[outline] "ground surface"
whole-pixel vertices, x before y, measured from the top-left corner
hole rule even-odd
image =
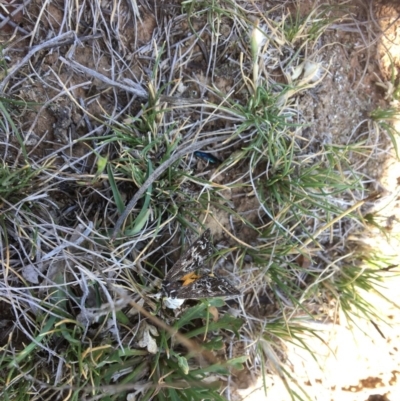
[[[359,318],[350,326],[343,317],[335,325],[328,324],[318,328],[321,332],[322,343],[314,339],[309,343],[315,354],[323,358],[319,359],[320,367],[315,363],[310,354],[288,345],[288,358],[292,365],[292,369],[298,382],[304,385],[311,398],[316,400],[381,401],[400,399],[400,316],[399,312],[400,298],[400,280],[397,274],[389,274],[382,291],[387,300],[370,293],[365,295],[377,308],[388,324],[379,326],[381,334],[372,323]],[[321,85],[317,98],[305,102],[303,106],[313,124],[312,128],[322,140],[333,140],[330,135],[341,138],[358,124],[370,107],[383,104],[382,91],[376,87],[377,75],[389,81],[392,72],[389,53],[395,63],[395,75],[399,72],[398,53],[400,23],[398,19],[399,8],[393,3],[382,6],[375,3],[376,21],[365,19],[366,23],[379,23],[385,33],[377,43],[377,49],[370,47],[367,52],[360,56],[361,43],[359,34],[350,28],[348,33],[334,33],[338,43],[343,44],[346,49],[354,49],[346,54],[341,45],[332,46],[326,53],[331,57],[331,67],[329,77]],[[360,230],[359,236],[352,236],[355,248],[361,244],[392,257],[395,264],[400,262],[398,235],[399,201],[398,203],[400,165],[392,151],[391,158],[386,154],[375,157],[364,167],[366,176],[371,177],[371,185],[377,188],[382,187],[387,191],[385,200],[375,205],[376,209],[383,208],[382,215],[387,217],[391,236],[388,238],[376,230]],[[267,394],[266,400],[289,400],[282,382],[273,376],[266,381],[272,385]],[[262,399],[264,393],[260,382],[246,392],[248,400]],[[373,60],[372,66],[362,62],[369,58]],[[376,138],[376,142],[385,143],[385,138]],[[361,15],[366,16],[364,7],[360,8]],[[350,162],[357,163],[357,156]],[[374,71],[377,66],[380,72]],[[394,221],[393,226],[388,220]]]
[[[53,44],[49,42],[45,53],[34,46],[51,41],[48,32],[63,32],[62,27],[67,24],[63,2],[49,4],[44,8],[39,0],[27,5],[25,24],[20,26],[18,15],[13,18],[19,29],[1,29],[2,40],[14,43],[7,53],[13,66],[2,88],[8,83],[10,93],[26,101],[40,103],[33,110],[22,114],[21,126],[30,157],[38,163],[51,154],[55,168],[64,169],[66,163],[71,163],[67,174],[76,174],[81,158],[88,174],[95,171],[93,156],[85,157],[87,147],[82,143],[71,143],[89,132],[97,138],[108,131],[105,124],[93,129],[93,123],[107,115],[117,118],[140,115],[142,99],[140,89],[135,87],[136,77],[152,71],[146,63],[155,45],[153,36],[158,25],[170,30],[171,45],[182,44],[181,53],[192,51],[195,57],[180,70],[181,77],[174,94],[188,101],[201,98],[206,84],[213,85],[215,98],[208,92],[208,101],[220,99],[220,93],[228,93],[235,85],[235,63],[240,52],[239,39],[230,36],[231,26],[222,20],[221,40],[231,40],[231,45],[224,48],[226,59],[216,57],[212,83],[206,72],[209,68],[207,50],[198,45],[190,49],[196,37],[190,36],[187,21],[176,18],[173,28],[168,26],[169,8],[180,7],[179,1],[157,6],[140,5],[141,20],[131,19],[132,9],[123,1],[116,9],[104,7],[109,24],[115,31],[106,33],[109,37],[108,45],[115,47],[125,60],[115,67],[112,48],[104,49],[95,33],[85,36],[85,24],[93,20],[88,16],[79,27],[82,41],[76,41],[74,32],[70,32]],[[296,98],[296,107],[301,117],[296,122],[306,125],[302,132],[306,144],[301,151],[311,164],[323,145],[339,145],[351,147],[353,143],[363,142],[365,153],[361,155],[355,152],[349,162],[362,176],[365,189],[384,190],[384,198],[369,208],[378,210],[390,203],[381,213],[388,219],[387,226],[391,239],[376,230],[360,227],[349,235],[343,226],[343,237],[354,249],[373,248],[393,258],[393,265],[399,248],[396,238],[400,232],[398,190],[400,166],[391,150],[389,137],[380,131],[372,131],[368,113],[378,108],[387,106],[392,99],[387,82],[391,80],[394,65],[395,79],[400,69],[400,41],[397,5],[386,2],[344,2],[341,7],[350,9],[347,18],[330,26],[309,54],[319,66],[317,77],[320,81]],[[388,325],[377,323],[381,332],[371,322],[355,321],[351,328],[342,315],[325,321],[309,325],[320,331],[321,343],[313,339],[310,346],[318,357],[319,366],[308,353],[286,343],[287,360],[294,378],[314,400],[334,400],[365,401],[374,395],[386,396],[389,401],[399,400],[400,345],[400,280],[391,276],[382,292],[390,303],[371,293],[365,294],[387,320]],[[247,373],[239,376],[232,388],[232,398],[259,399],[282,401],[289,399],[279,378],[271,373],[266,376],[267,395],[260,389],[262,379],[256,379],[259,373],[249,364]],[[230,190],[225,193],[226,200],[233,202],[238,213],[245,213],[250,221],[255,221],[258,214],[256,199],[246,193]],[[230,227],[230,214],[214,210],[216,219],[207,221],[216,242],[228,241],[222,227]],[[18,140],[6,134],[1,143],[7,144],[6,161],[11,164],[19,153]],[[76,196],[74,188],[55,189],[54,196],[60,206],[69,206],[68,200]],[[213,178],[220,185],[234,180],[242,174],[241,169]],[[257,240],[251,230],[244,229],[237,235],[247,243]],[[205,128],[210,131],[221,129],[222,123],[212,120]],[[312,8],[311,2],[305,2],[299,8],[306,15]],[[16,82],[10,78],[18,73],[26,76],[25,80]],[[201,30],[201,20],[194,20],[195,30]],[[284,9],[275,1],[276,16]],[[23,30],[34,30],[35,36],[26,36]],[[28,62],[23,58],[34,48]],[[235,386],[248,389],[234,393]],[[258,306],[257,314],[268,315]],[[204,168],[203,161],[198,161],[197,168]],[[134,88],[135,96],[125,88]],[[226,154],[222,151],[216,156],[223,158]],[[209,37],[204,33],[205,44]],[[294,7],[289,1],[287,7]]]

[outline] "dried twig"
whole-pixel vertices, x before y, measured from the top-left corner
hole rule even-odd
[[[11,21],[12,18],[22,11],[22,9],[26,7],[33,0],[26,0],[23,2],[24,3],[17,6],[13,5],[14,4],[9,4],[9,6],[13,7],[17,7],[6,17],[0,16],[2,20],[0,24],[0,29],[4,27],[6,24],[10,24],[12,27],[17,26],[20,31],[26,34],[30,34],[27,31],[22,28],[18,27],[17,24],[13,23],[13,21]]]
[[[78,63],[71,60],[67,60],[60,56],[60,60],[64,63],[73,68],[80,70],[85,73],[109,85],[126,91],[132,93],[137,96],[144,99],[148,99],[148,93],[141,85],[131,82],[130,86],[124,85],[109,78],[101,74]]]
[[[76,33],[73,31],[69,31],[52,39],[51,39],[32,48],[29,51],[25,56],[19,63],[15,65],[9,70],[7,76],[3,80],[0,85],[0,92],[4,92],[5,87],[18,70],[24,66],[34,54],[44,49],[49,48],[55,47],[62,46],[69,42],[73,38],[80,41],[84,40],[88,40],[94,38],[94,36],[89,36],[82,38],[76,37]]]

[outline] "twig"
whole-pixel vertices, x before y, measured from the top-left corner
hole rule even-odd
[[[3,26],[7,24],[12,28],[16,29],[20,32],[25,35],[30,35],[30,33],[24,29],[22,28],[16,23],[11,20],[10,21],[10,17],[4,17],[4,16],[0,14],[0,20],[2,20],[2,22],[0,24],[0,28],[1,30]]]
[[[118,219],[113,230],[111,237],[111,241],[114,241],[123,223],[132,210],[135,206],[137,202],[140,198],[146,191],[151,184],[159,177],[163,174],[163,172],[167,169],[180,158],[186,154],[191,153],[203,147],[216,142],[222,140],[229,138],[229,136],[223,136],[219,138],[211,138],[196,142],[178,151],[174,154],[154,171],[143,184],[128,204],[122,214]]]
[[[0,16],[3,20],[0,24],[0,29],[4,27],[6,24],[10,24],[11,26],[15,26],[14,25],[13,21],[10,20],[17,14],[33,0],[26,0],[21,4],[17,6],[13,4],[2,4],[5,6],[17,7],[8,15],[10,16],[6,17]],[[19,27],[17,28],[26,34],[30,34],[28,32],[23,29]]]
[[[60,56],[59,59],[64,63],[72,68],[80,70],[86,74],[98,79],[106,84],[126,91],[132,93],[137,96],[144,99],[148,99],[148,93],[141,85],[131,82],[130,86],[124,85],[109,78],[104,75],[99,73],[80,64],[71,60],[67,60]]]
[[[72,37],[76,37],[76,33],[73,31],[69,31],[65,33],[36,46],[31,49],[19,63],[14,66],[8,71],[8,75],[4,78],[0,85],[0,92],[4,92],[4,89],[8,82],[15,74],[19,69],[23,67],[34,54],[43,49],[56,46],[60,46],[64,44],[64,42],[60,42],[65,39],[69,39]]]

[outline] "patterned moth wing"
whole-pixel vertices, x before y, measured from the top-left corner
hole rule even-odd
[[[203,265],[205,261],[212,253],[211,238],[210,231],[208,228],[189,248],[186,252],[173,266],[167,273],[164,280],[166,282],[172,282],[178,280],[187,274],[194,271],[198,269]]]
[[[182,285],[174,287],[171,292],[171,297],[179,299],[191,299],[210,298],[222,296],[226,297],[231,296],[240,295],[240,291],[234,287],[226,280],[222,278],[216,276],[206,275],[208,276],[203,276],[187,285]]]
[[[179,260],[175,263],[171,269],[166,275],[162,283],[162,292],[167,299],[166,306],[175,309],[176,307],[174,300],[208,298],[222,296],[231,296],[238,295],[241,293],[226,280],[216,276],[209,274],[201,276],[196,276],[195,271],[199,269],[208,270],[203,267],[205,260],[212,254],[210,231],[208,228],[193,244]]]

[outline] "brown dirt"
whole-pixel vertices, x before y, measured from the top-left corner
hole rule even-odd
[[[21,75],[10,83],[10,94],[26,101],[40,103],[33,111],[21,112],[21,129],[30,141],[28,148],[33,159],[40,159],[69,145],[69,154],[76,158],[82,157],[87,149],[84,145],[71,143],[98,127],[97,119],[117,114],[124,108],[124,116],[135,115],[140,111],[140,101],[96,79],[74,70],[60,61],[60,56],[66,57],[72,49],[74,61],[118,82],[128,79],[137,82],[143,81],[143,70],[152,73],[146,62],[152,51],[152,36],[157,26],[157,20],[168,14],[167,5],[162,2],[159,16],[146,9],[140,22],[127,17],[119,20],[118,38],[110,31],[111,40],[123,61],[116,72],[111,59],[101,50],[104,44],[100,37],[79,43],[71,43],[38,52],[21,71]],[[380,76],[383,81],[391,80],[392,71],[396,81],[400,70],[400,46],[397,4],[376,2],[373,7],[376,20],[370,21],[367,7],[354,5],[351,9],[354,20],[374,25],[383,21],[381,39],[366,48],[361,41],[369,29],[358,31],[332,28],[321,39],[326,45],[308,53],[308,57],[321,65],[322,72],[325,76],[318,85],[297,98],[298,107],[307,126],[301,134],[307,144],[303,151],[314,155],[326,144],[349,147],[356,142],[364,141],[366,154],[360,156],[355,154],[350,163],[360,166],[370,186],[374,186],[384,176],[388,155],[375,149],[376,142],[383,148],[390,146],[388,137],[367,135],[368,116],[372,110],[387,105],[382,88],[376,85]],[[400,398],[395,389],[400,370],[398,348],[400,332],[395,326],[400,324],[398,309],[390,304],[383,304],[381,311],[391,317],[392,327],[382,329],[386,338],[381,337],[373,325],[366,323],[364,330],[352,335],[346,326],[331,325],[324,332],[324,341],[336,352],[336,362],[324,344],[315,344],[315,353],[326,357],[325,371],[321,372],[305,354],[294,348],[287,351],[294,375],[299,384],[309,386],[315,400],[350,400],[365,401],[376,392],[392,401]],[[42,23],[34,38],[26,39],[17,29],[12,39],[6,29],[0,31],[2,42],[13,39],[14,43],[7,54],[10,59],[10,66],[17,64],[32,45],[45,41],[50,30],[56,31],[63,25],[64,13],[62,2],[55,2],[45,8]],[[192,50],[196,56],[182,69],[181,98],[198,98],[204,92],[201,83],[212,84],[205,74],[207,53],[197,45]],[[237,211],[247,213],[249,221],[257,220],[257,200],[248,194],[226,192],[226,199],[233,202]],[[235,85],[229,62],[220,62],[213,85],[225,94]],[[268,375],[267,380],[272,389],[265,398],[258,393],[258,398],[277,401],[286,400],[284,388],[275,375]],[[187,23],[183,20],[170,32],[171,41],[175,43],[189,33]],[[399,304],[398,282],[394,279],[388,283],[386,295]],[[19,13],[12,20],[28,31],[35,31],[35,21],[26,17],[23,24]],[[213,209],[214,216],[223,227],[230,229],[229,214]],[[247,371],[238,378],[237,386],[242,388],[253,381],[254,375]],[[36,17],[41,12],[41,1],[29,4],[27,15]],[[239,234],[249,244],[256,240],[253,231],[246,229]],[[226,238],[221,227],[213,222],[212,230],[216,239]],[[238,48],[232,44],[225,55],[236,58]],[[122,1],[121,15],[129,14],[128,4]],[[263,305],[253,315],[267,313],[268,306]],[[115,24],[111,11],[107,12],[109,27]],[[182,53],[189,49],[195,37],[182,46]],[[213,130],[223,123],[212,122],[205,128]],[[85,22],[88,26],[93,23],[89,8]],[[232,177],[219,177],[216,182],[230,181]],[[21,80],[21,76],[33,73],[34,78]],[[193,21],[197,31],[201,29],[201,21]],[[202,37],[207,49],[208,34],[204,33]],[[79,35],[85,36],[85,27],[81,25]],[[309,10],[310,4],[305,1],[303,12]],[[58,154],[57,163],[61,165],[64,160]],[[230,28],[226,23],[225,29],[227,38]],[[98,135],[108,128],[101,126]],[[18,141],[12,140],[13,146],[18,147]],[[209,101],[218,101],[210,94]],[[397,189],[389,186],[388,191],[392,192]],[[89,117],[90,125],[84,117]],[[378,353],[371,352],[376,348]]]

